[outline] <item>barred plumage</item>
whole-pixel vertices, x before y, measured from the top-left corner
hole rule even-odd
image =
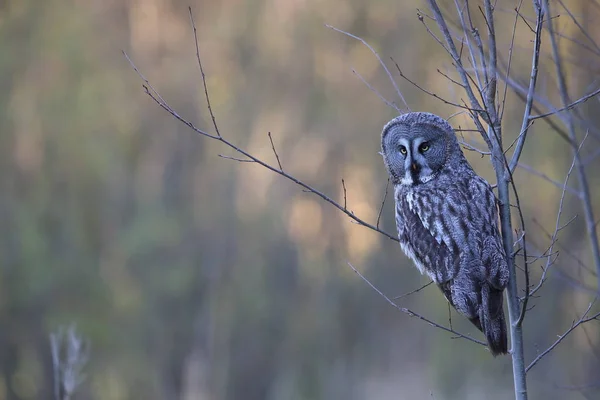
[[[507,353],[507,337],[503,306],[503,291],[508,282],[508,269],[498,228],[496,199],[489,184],[475,173],[464,157],[452,128],[445,120],[433,114],[416,112],[405,114],[392,120],[384,127],[382,135],[382,155],[394,187],[396,205],[395,214],[401,248],[422,273],[426,274],[436,283],[452,306],[485,334],[491,352],[494,356]]]

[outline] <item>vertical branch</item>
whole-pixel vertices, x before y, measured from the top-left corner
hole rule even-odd
[[[498,191],[499,209],[501,224],[501,230],[504,248],[509,269],[509,280],[507,288],[507,299],[509,315],[511,342],[512,345],[511,349],[515,395],[516,400],[527,400],[527,389],[524,356],[522,324],[519,323],[520,317],[520,308],[518,290],[516,278],[516,270],[513,252],[513,241],[510,204],[509,185],[510,178],[508,168],[505,168],[505,164],[501,148],[494,147],[493,152],[496,153],[492,158],[493,165],[496,175],[498,186]],[[499,136],[502,132],[497,128],[495,133]]]
[[[480,58],[481,66],[474,64],[473,67],[477,70],[482,70],[484,77],[483,83],[479,82],[478,84],[480,88],[487,86],[489,79],[484,50],[480,35],[478,31],[473,24],[471,15],[468,0],[465,0],[467,13],[472,34],[477,46],[479,53]]]
[[[509,315],[515,398],[519,400],[527,400],[527,391],[520,306],[516,276],[516,268],[514,260],[509,186],[513,184],[511,170],[503,152],[500,114],[496,107],[497,83],[497,53],[495,28],[493,12],[494,8],[491,0],[484,0],[484,16],[487,26],[488,40],[487,61],[484,52],[481,56],[481,66],[475,66],[475,70],[483,67],[486,79],[483,87],[479,86],[475,88],[480,95],[483,102],[483,112],[471,113],[476,126],[486,140],[492,154],[492,162],[496,175],[498,186],[499,209],[503,244],[509,270],[509,281],[507,287],[507,299]],[[457,71],[461,77],[473,109],[481,109],[470,82],[469,77],[465,71],[443,16],[435,0],[427,0],[437,23],[447,43],[449,52],[454,60]],[[540,36],[536,35],[537,45],[534,50],[534,61],[535,71],[532,71],[533,83],[530,90],[533,99],[537,74],[537,61],[539,57],[539,45]],[[486,130],[479,122],[479,115],[488,125]],[[461,14],[461,10],[457,5],[457,11]],[[523,134],[521,148],[525,139]],[[528,122],[528,113],[524,120]],[[479,47],[481,42],[476,41]],[[533,0],[535,6],[537,0]]]
[[[572,146],[575,168],[577,173],[581,191],[581,200],[584,211],[585,220],[593,258],[597,273],[598,284],[597,291],[600,292],[600,249],[595,225],[595,221],[588,182],[584,164],[583,164],[577,147]],[[548,28],[551,45],[553,58],[555,66],[561,102],[563,107],[567,107],[571,102],[569,98],[565,76],[552,21],[550,18],[548,24]],[[572,143],[576,143],[577,141],[574,122],[570,111],[567,108],[564,119],[568,135]],[[548,0],[543,0],[543,6],[547,16],[550,17],[550,6]]]
[[[490,76],[490,81],[484,92],[485,107],[490,116],[491,123],[488,129],[488,136],[495,135],[495,140],[490,139],[495,145],[491,150],[493,154],[492,161],[498,184],[498,190],[499,206],[503,243],[509,269],[509,279],[506,296],[508,305],[511,341],[511,348],[515,398],[519,400],[526,400],[528,396],[527,390],[522,321],[517,282],[516,266],[513,251],[513,239],[511,217],[509,186],[512,181],[511,169],[505,157],[502,144],[500,113],[496,109],[495,99],[497,88],[497,54],[493,10],[491,0],[484,0],[485,16],[488,29],[488,44]],[[539,51],[541,39],[542,14],[537,0],[533,0],[534,8],[537,12],[537,25],[532,60],[532,67],[529,91],[532,103],[538,71]],[[520,134],[519,141],[520,146],[515,153],[517,160],[525,141],[526,130]],[[530,107],[525,109],[524,121],[527,129],[529,122]]]
[[[509,186],[512,181],[512,175],[504,154],[502,143],[502,136],[500,114],[496,109],[497,73],[497,54],[493,7],[490,0],[485,0],[484,5],[486,22],[488,30],[488,74],[489,80],[486,87],[481,91],[485,102],[484,106],[488,115],[488,137],[493,145],[491,149],[493,155],[492,162],[496,175],[498,187],[499,211],[501,223],[501,231],[506,259],[509,270],[509,280],[506,294],[510,326],[511,346],[515,399],[520,400],[527,400],[527,391],[523,336],[515,260],[513,252],[513,240]],[[537,69],[531,76],[537,77]],[[535,89],[535,82],[531,91]],[[537,35],[535,41],[539,41]]]
[[[473,108],[478,110],[482,109],[472,89],[470,80],[464,67],[453,39],[442,13],[436,1],[434,0],[427,0],[428,5],[432,11],[436,21],[447,43],[449,52],[455,63],[456,68],[461,78],[464,88],[467,93],[470,102]],[[485,115],[481,115],[487,123],[488,122]]]
[[[495,99],[497,88],[497,57],[496,40],[494,20],[493,15],[494,7],[492,5],[490,0],[485,0],[485,17],[488,29],[488,45],[489,47],[488,52],[489,56],[488,65],[489,71],[487,75],[489,78],[484,92],[486,95],[486,107],[492,119],[496,120],[498,115],[495,104]]]
[[[464,17],[464,13],[459,4],[458,0],[454,0],[456,9],[457,9],[460,23],[463,31],[464,37],[464,42],[466,42],[468,51],[469,51],[470,60],[474,70],[477,83],[480,87],[483,85],[481,77],[481,72],[476,68],[477,62],[474,51],[473,45],[469,35],[469,30],[466,24]],[[473,32],[474,28],[471,21],[468,2],[465,2],[463,8],[468,12],[469,19],[471,26],[471,32]]]
[[[523,0],[519,0],[519,4],[515,9],[515,17],[509,49],[508,54],[508,61],[506,69],[504,87],[502,100],[501,109],[499,104],[499,117],[501,120],[505,110],[506,95],[507,97],[508,82],[510,74],[512,62],[512,58],[515,38],[516,28],[518,21],[520,10],[522,6]]]
[[[538,73],[538,69],[541,43],[544,12],[541,6],[537,0],[533,0],[533,5],[537,15],[536,22],[533,53],[532,55],[531,72],[528,90],[525,105],[521,129],[510,164],[510,170],[514,171],[517,166],[518,162],[524,146],[528,130],[531,125],[531,112],[533,104]],[[507,77],[507,85],[508,83],[508,75]]]

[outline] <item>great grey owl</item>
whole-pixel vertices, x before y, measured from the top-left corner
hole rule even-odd
[[[467,317],[486,337],[490,351],[494,356],[507,353],[507,334],[503,306],[503,292],[508,282],[509,274],[501,238],[498,228],[496,199],[489,184],[476,174],[462,153],[453,129],[447,121],[433,114],[422,112],[412,112],[397,117],[386,124],[382,133],[382,153],[395,193],[395,216],[401,248],[421,272],[427,274],[439,287],[450,304],[461,314]]]

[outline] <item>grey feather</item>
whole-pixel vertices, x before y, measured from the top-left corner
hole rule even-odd
[[[382,135],[382,155],[394,187],[396,205],[395,210],[396,222],[401,248],[422,273],[426,274],[436,283],[452,306],[485,334],[492,355],[507,353],[507,337],[502,294],[508,282],[508,268],[498,228],[496,199],[489,184],[476,174],[465,158],[450,124],[440,117],[429,113],[416,112],[402,115],[385,124]]]

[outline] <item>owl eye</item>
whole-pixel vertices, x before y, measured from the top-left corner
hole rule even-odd
[[[399,150],[402,155],[406,155],[407,154],[407,150],[405,146],[400,146]]]
[[[419,147],[419,152],[423,153],[429,150],[430,148],[429,143],[427,142],[423,142]]]

